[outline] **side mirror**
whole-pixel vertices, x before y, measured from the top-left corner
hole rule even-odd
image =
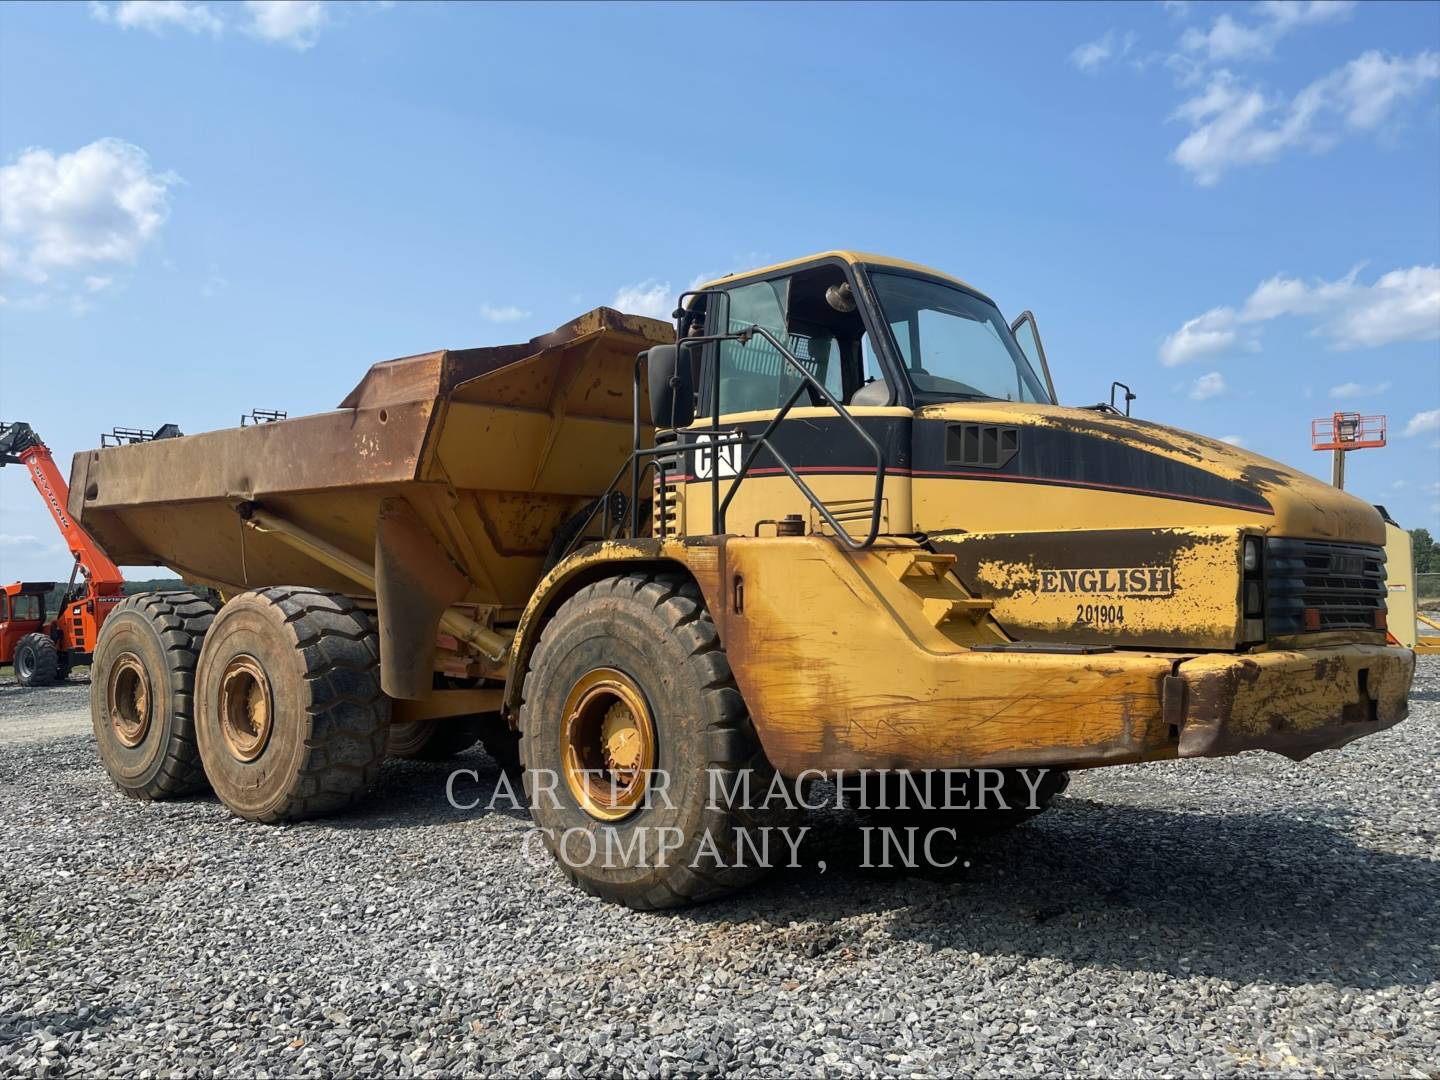
[[[1033,313],[1026,309],[1011,325],[1012,333],[1021,349],[1034,367],[1039,369],[1043,376],[1052,401],[1058,405],[1058,400],[1043,346]]]
[[[679,364],[679,351],[676,345],[653,346],[646,354],[647,377],[652,423],[656,429],[671,430],[687,427],[694,419],[694,395],[690,363]]]

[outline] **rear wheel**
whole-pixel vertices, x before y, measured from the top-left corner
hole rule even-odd
[[[761,849],[768,840],[784,851],[782,839],[763,830],[784,820],[787,807],[764,803],[775,774],[763,754],[710,617],[695,584],[682,575],[636,573],[592,583],[564,603],[544,629],[525,679],[520,717],[521,755],[532,816],[564,872],[586,892],[636,908],[674,907],[715,897],[758,879],[768,868]],[[738,847],[742,832],[750,846],[743,857]]]
[[[52,685],[57,681],[59,665],[59,653],[54,641],[44,634],[30,633],[21,638],[15,648],[13,663],[16,680],[21,686],[36,687]]]
[[[237,595],[220,610],[207,636],[197,672],[197,732],[201,756],[215,793],[238,816],[264,822],[295,820],[337,812],[358,801],[375,781],[386,752],[390,703],[380,690],[378,640],[367,613],[346,597],[309,588],[277,587]]]
[[[424,719],[394,724],[389,728],[388,753],[393,756],[422,761],[443,761],[469,749],[481,739],[479,717],[463,716],[443,719]]]
[[[451,718],[423,720],[391,725],[387,752],[392,756],[431,762],[447,760],[479,744],[512,779],[518,780],[521,772],[518,733],[509,728],[500,712],[491,712]]]
[[[92,721],[100,758],[110,777],[124,794],[143,799],[160,799],[203,791],[207,784],[195,738],[194,709],[195,669],[203,640],[215,614],[215,605],[189,592],[142,593],[125,599],[104,622],[91,662],[91,699]]]

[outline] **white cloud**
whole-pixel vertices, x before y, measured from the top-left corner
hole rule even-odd
[[[1181,40],[1181,47],[1191,52],[1204,52],[1211,61],[1220,61],[1254,55],[1268,54],[1274,43],[1262,27],[1238,23],[1228,14],[1221,14],[1207,32],[1192,27],[1186,31]]]
[[[86,290],[93,293],[102,291],[109,288],[113,283],[113,278],[108,276],[95,275],[91,275],[84,278],[84,283]]]
[[[1164,340],[1159,351],[1160,361],[1168,367],[1238,350],[1259,351],[1260,324],[1284,316],[1304,317],[1314,321],[1313,334],[1328,339],[1332,350],[1372,348],[1397,342],[1440,340],[1440,266],[1418,266],[1390,271],[1369,285],[1358,280],[1359,267],[1337,281],[1315,280],[1311,282],[1279,275],[1260,283],[1241,307],[1220,306],[1192,319]],[[1332,398],[1371,396],[1389,388],[1388,382],[1372,387],[1351,383],[1331,389]]]
[[[669,321],[676,305],[669,282],[658,282],[651,278],[639,283],[623,287],[617,291],[611,306],[625,313],[647,316]]]
[[[1167,337],[1160,347],[1160,359],[1165,366],[1176,366],[1207,356],[1230,351],[1236,345],[1235,311],[1228,307],[1218,307],[1188,321],[1178,330]]]
[[[1334,107],[1342,111],[1349,126],[1359,130],[1372,130],[1381,124],[1398,101],[1415,94],[1440,75],[1440,53],[1426,51],[1408,59],[1387,56],[1372,49],[1321,81],[1325,84],[1321,93],[1333,98]]]
[[[1368,348],[1401,341],[1425,341],[1440,338],[1440,266],[1417,266],[1387,272],[1369,286],[1357,280],[1358,268],[1337,281],[1316,280],[1312,284],[1278,275],[1260,284],[1248,300],[1239,317],[1245,322],[1258,322],[1284,315],[1312,316],[1317,320],[1316,334],[1330,339],[1334,349]]]
[[[1138,36],[1132,31],[1128,31],[1122,35],[1112,28],[1100,38],[1076,47],[1070,55],[1071,63],[1082,72],[1094,72],[1112,59],[1119,59],[1128,54],[1137,42]]]
[[[57,154],[45,148],[25,149],[14,162],[0,169],[0,255],[5,273],[36,283],[48,282],[56,272],[114,264],[133,264],[164,223],[169,211],[169,190],[179,181],[173,174],[154,171],[144,150],[116,138],[104,138],[72,152]]]
[[[1227,13],[1220,14],[1206,32],[1192,27],[1181,38],[1182,49],[1202,56],[1212,62],[1252,59],[1269,56],[1280,39],[1298,27],[1347,19],[1355,6],[1353,0],[1271,0],[1256,5],[1252,11],[1259,19],[1252,23],[1240,22]]]
[[[491,322],[502,323],[519,321],[529,318],[533,313],[514,305],[495,306],[488,303],[483,303],[480,310],[482,318]]]
[[[6,534],[0,533],[0,547],[43,547],[44,543],[39,537],[29,534]]]
[[[206,33],[217,37],[223,32],[224,24],[208,4],[183,0],[123,0],[112,5],[92,0],[89,6],[91,16],[102,22],[113,23],[123,29],[142,29],[154,33],[161,33],[173,29],[194,33]]]
[[[266,41],[283,44],[302,51],[310,48],[315,44],[321,29],[329,19],[324,5],[320,0],[246,0],[245,9],[250,18],[248,32]]]
[[[331,22],[335,9],[320,0],[246,0],[242,9],[239,5],[206,3],[199,0],[119,0],[113,3],[91,0],[89,7],[92,17],[124,29],[142,29],[155,33],[177,30],[219,37],[238,20],[242,29],[251,36],[270,43],[283,45],[302,51],[314,47],[322,29]],[[385,2],[363,5],[367,10],[384,10],[394,5]]]
[[[1412,437],[1427,432],[1440,430],[1440,408],[1421,412],[1411,418],[1402,433],[1404,437]]]
[[[1228,435],[1222,437],[1221,441],[1239,448],[1245,448],[1248,444],[1247,438],[1237,435]]]
[[[1377,396],[1388,390],[1392,384],[1388,380],[1369,385],[1352,382],[1345,383],[1331,388],[1329,395],[1332,399],[1343,400]]]
[[[1203,401],[1224,394],[1228,389],[1222,374],[1218,372],[1211,372],[1197,378],[1192,385],[1189,395],[1193,401]]]
[[[1269,163],[1288,150],[1302,149],[1321,153],[1336,144],[1345,134],[1375,130],[1387,120],[1401,101],[1417,94],[1440,75],[1440,53],[1426,51],[1409,58],[1388,56],[1373,49],[1305,87],[1289,101],[1274,98],[1225,69],[1212,71],[1202,91],[1181,104],[1171,117],[1189,122],[1193,130],[1173,150],[1172,159],[1205,186],[1213,185],[1230,169]]]

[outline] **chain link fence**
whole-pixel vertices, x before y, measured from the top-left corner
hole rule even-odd
[[[1417,573],[1416,578],[1416,599],[1422,606],[1429,607],[1440,606],[1440,573]]]

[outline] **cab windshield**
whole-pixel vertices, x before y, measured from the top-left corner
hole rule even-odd
[[[1051,403],[1044,384],[1022,352],[997,309],[987,301],[956,287],[900,274],[871,271],[871,281],[897,352],[919,402],[977,399]]]

